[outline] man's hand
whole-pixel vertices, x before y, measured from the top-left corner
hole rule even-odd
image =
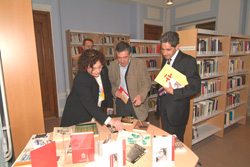
[[[173,96],[173,90],[174,90],[171,84],[171,82],[169,82],[169,87],[163,87],[165,91],[169,94],[172,94]]]
[[[132,102],[134,105],[135,106],[140,106],[142,102],[141,98],[142,100],[141,95],[137,95]]]
[[[157,105],[155,105],[155,107],[153,108],[155,108],[154,112],[158,111],[157,110]]]
[[[117,98],[122,98],[122,94],[118,91],[120,90],[116,90],[115,95]]]

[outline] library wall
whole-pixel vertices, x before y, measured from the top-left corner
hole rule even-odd
[[[241,16],[240,15],[240,9],[241,1],[225,0],[220,0],[219,2],[218,17],[218,21],[217,30],[222,32],[226,32],[239,33],[239,21]],[[232,23],[232,19],[234,23],[233,25]],[[232,12],[233,11],[235,12]]]

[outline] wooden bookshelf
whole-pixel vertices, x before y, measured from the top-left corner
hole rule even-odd
[[[82,45],[83,41],[85,38],[89,38],[93,40],[94,42],[94,49],[101,51],[105,56],[107,61],[107,63],[113,60],[114,60],[114,43],[121,40],[129,40],[131,35],[127,34],[112,33],[102,32],[82,31],[76,30],[67,30],[66,33],[67,56],[68,57],[69,81],[70,87],[72,87],[74,76],[76,75],[73,58],[82,52]]]
[[[161,68],[161,64],[160,45],[160,41],[158,40],[146,40],[130,39],[130,43],[132,52],[132,57],[141,58],[145,59],[148,69],[152,81],[151,84],[151,89],[149,93],[149,112],[156,110],[154,108],[154,107],[156,103],[157,95],[157,86],[156,88],[157,82],[154,81],[154,79],[158,74]]]
[[[194,29],[190,30],[178,31],[180,38],[180,49],[184,52],[196,58],[198,66],[199,67],[203,65],[210,70],[200,68],[199,70],[202,81],[208,83],[214,80],[220,80],[220,89],[214,92],[210,92],[203,94],[197,95],[191,99],[189,120],[186,129],[184,139],[184,143],[189,147],[203,140],[212,135],[215,135],[222,138],[224,134],[224,129],[236,123],[245,124],[246,122],[247,105],[249,89],[250,53],[249,47],[250,43],[250,36],[238,34],[223,33],[214,31],[199,29]],[[206,101],[211,99],[218,100],[218,104],[217,109],[208,115],[198,116],[193,111],[194,106],[201,102]],[[198,138],[193,136],[193,127],[195,126],[194,130],[198,132]],[[230,114],[230,122],[226,123],[225,117]],[[214,46],[212,41],[213,41],[218,42]],[[210,71],[211,67],[215,71]],[[213,65],[217,65],[214,68]]]
[[[224,118],[225,108],[226,94],[226,90],[228,67],[228,60],[230,48],[230,39],[229,34],[214,31],[198,29],[194,29],[190,30],[179,31],[178,33],[180,37],[180,50],[196,58],[198,64],[203,67],[199,69],[200,74],[202,82],[207,83],[212,83],[213,87],[213,81],[220,81],[214,85],[218,85],[221,84],[220,88],[214,92],[210,92],[210,90],[205,88],[205,94],[201,94],[197,95],[191,99],[190,108],[190,113],[189,118],[184,137],[184,142],[188,147],[201,141],[214,134],[220,137],[223,137],[224,131]],[[194,104],[206,101],[208,100],[217,100],[217,109],[211,113],[207,115],[202,115],[197,119],[193,110]],[[198,138],[193,139],[193,126],[196,126],[199,136]]]
[[[227,93],[230,94],[228,93],[238,92],[240,95],[239,100],[240,101],[230,106],[226,106],[226,112],[231,111],[229,110],[234,110],[234,118],[223,128],[226,128],[236,123],[239,123],[245,125],[246,123],[247,107],[248,103],[249,89],[249,85],[250,57],[250,36],[246,35],[230,33],[230,48],[229,61],[232,60],[239,60],[239,62],[235,67],[235,68],[232,73],[232,67],[229,71],[228,77],[230,78],[232,77],[239,78],[243,77],[244,79],[243,83],[239,85],[229,89],[227,89]],[[241,61],[243,65],[242,67],[241,65]]]

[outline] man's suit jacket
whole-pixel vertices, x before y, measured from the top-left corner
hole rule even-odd
[[[147,118],[149,109],[148,104],[148,98],[147,96],[149,91],[151,87],[151,81],[148,70],[146,66],[146,64],[145,60],[135,58],[131,58],[131,59],[127,72],[126,77],[126,81],[129,95],[131,99],[131,101],[139,94],[141,95],[142,99],[142,103],[140,106],[136,107],[133,106],[135,112],[139,120],[144,120]],[[119,89],[120,81],[121,83],[120,73],[120,69],[119,64],[117,59],[111,63],[109,67],[109,77],[112,87],[112,93],[115,98],[115,91]]]
[[[74,79],[73,86],[70,94],[67,99],[64,110],[61,122],[61,126],[64,127],[73,125],[86,122],[91,121],[92,117],[94,117],[99,123],[103,124],[107,118],[109,116],[103,112],[102,108],[97,106],[98,102],[99,94],[99,86],[94,77],[87,72],[78,72],[75,78]]]
[[[183,74],[187,77],[188,85],[187,84],[184,88],[176,89],[175,88],[174,93],[173,95],[169,94],[166,94],[158,98],[158,103],[160,103],[159,109],[161,114],[165,111],[166,111],[169,123],[172,125],[175,125],[186,124],[188,120],[190,107],[190,97],[200,92],[201,82],[200,76],[199,75],[197,66],[196,59],[191,56],[179,51],[179,52],[172,66],[174,68]],[[164,57],[162,61],[162,66],[166,64],[166,60]]]

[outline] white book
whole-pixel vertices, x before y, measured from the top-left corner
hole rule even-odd
[[[126,151],[126,140],[119,140],[115,141],[111,141],[107,143],[103,144],[102,145],[102,158],[103,162],[102,167],[121,167],[126,166],[126,161],[125,157]]]
[[[161,167],[170,166],[174,166],[175,162],[174,156],[175,150],[175,136],[173,135],[169,135],[167,136],[158,136],[153,138],[153,153],[152,151],[153,157],[153,167]]]

